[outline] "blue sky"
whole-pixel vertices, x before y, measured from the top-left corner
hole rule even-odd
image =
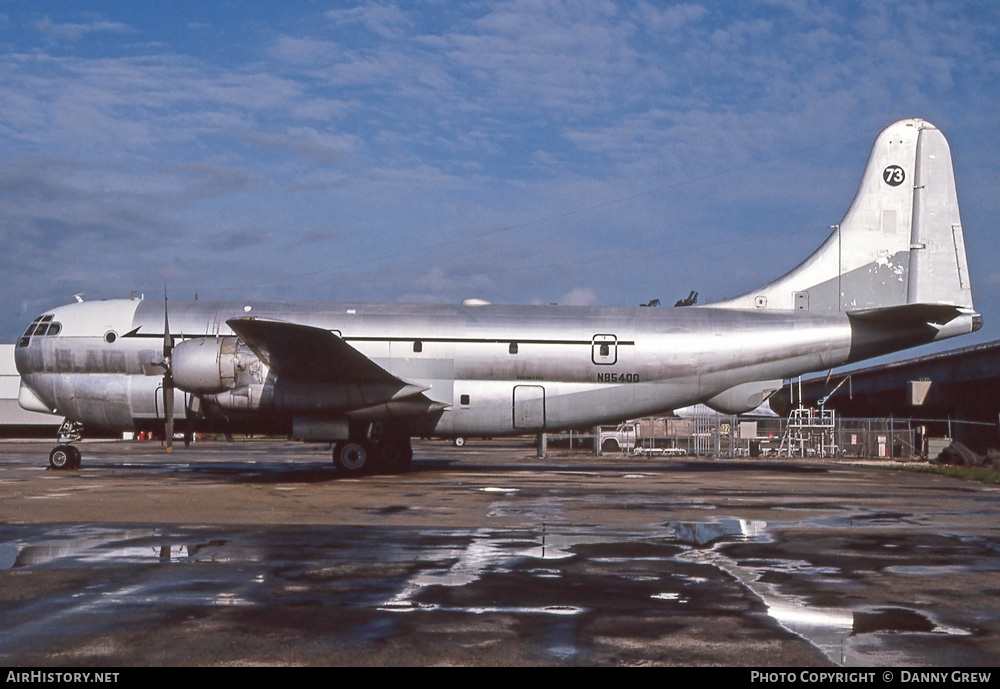
[[[87,299],[161,294],[165,283],[172,298],[455,302],[471,296],[502,303],[638,304],[657,297],[667,305],[697,289],[703,302],[743,293],[785,272],[818,246],[847,209],[877,131],[902,117],[922,117],[942,128],[952,146],[977,307],[987,319],[983,332],[949,346],[1000,338],[1000,171],[1000,4],[981,2],[814,2],[798,0],[692,3],[515,0],[510,2],[338,3],[0,2],[0,341],[13,342],[33,316],[84,291]]]

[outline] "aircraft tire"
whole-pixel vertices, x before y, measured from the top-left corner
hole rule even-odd
[[[333,454],[333,461],[338,470],[349,476],[355,476],[362,475],[370,471],[373,460],[371,448],[365,443],[354,440],[349,440],[336,443]]]
[[[413,451],[410,439],[404,435],[391,440],[383,445],[380,449],[379,463],[382,470],[386,473],[394,474],[407,472],[411,469]]]
[[[69,468],[73,470],[77,470],[80,468],[82,460],[81,455],[81,451],[76,445],[70,445],[66,448],[71,452],[71,465]]]
[[[50,467],[55,470],[69,470],[74,468],[74,450],[77,449],[70,446],[61,445],[56,447],[50,452],[49,459]]]

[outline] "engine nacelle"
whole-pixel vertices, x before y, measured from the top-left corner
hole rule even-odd
[[[722,414],[743,414],[752,411],[761,405],[769,396],[782,387],[782,380],[745,383],[731,388],[713,397],[705,402],[706,406]]]
[[[178,344],[172,349],[171,364],[172,379],[177,388],[193,394],[218,394],[255,382],[261,382],[267,370],[253,352],[238,337],[220,337],[189,339]]]

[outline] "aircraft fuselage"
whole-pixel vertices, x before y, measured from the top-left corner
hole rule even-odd
[[[674,309],[543,306],[471,306],[225,302],[194,301],[169,304],[170,329],[177,343],[200,340],[208,347],[234,334],[227,320],[255,318],[302,324],[331,332],[376,364],[414,387],[436,406],[432,411],[393,389],[371,383],[327,383],[310,381],[309,371],[284,381],[256,360],[258,387],[201,396],[235,420],[266,412],[277,426],[340,415],[409,419],[414,433],[449,436],[492,435],[586,427],[656,413],[709,399],[746,382],[775,380],[836,366],[871,355],[869,337],[858,337],[863,328],[844,313],[760,312],[690,307]],[[59,332],[23,337],[15,352],[22,379],[45,406],[93,428],[131,428],[162,419],[161,384],[164,303],[146,300],[115,300],[66,305],[47,313]],[[936,338],[941,332],[918,332],[908,337],[908,346]],[[174,416],[183,418],[185,399],[179,396]]]

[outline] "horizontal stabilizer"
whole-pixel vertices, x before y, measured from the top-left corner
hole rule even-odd
[[[971,309],[943,304],[912,303],[886,307],[851,311],[847,313],[852,325],[851,361],[856,361],[947,338],[977,331],[982,327],[982,318]]]
[[[231,319],[226,323],[277,376],[287,379],[337,383],[369,383],[396,384],[402,387],[409,385],[387,371],[333,333],[325,329],[274,320],[248,317]]]
[[[963,314],[963,310],[959,307],[943,304],[913,303],[881,308],[866,309],[854,311],[848,311],[848,315],[853,319],[862,321],[875,322],[886,325],[931,324],[946,324]]]

